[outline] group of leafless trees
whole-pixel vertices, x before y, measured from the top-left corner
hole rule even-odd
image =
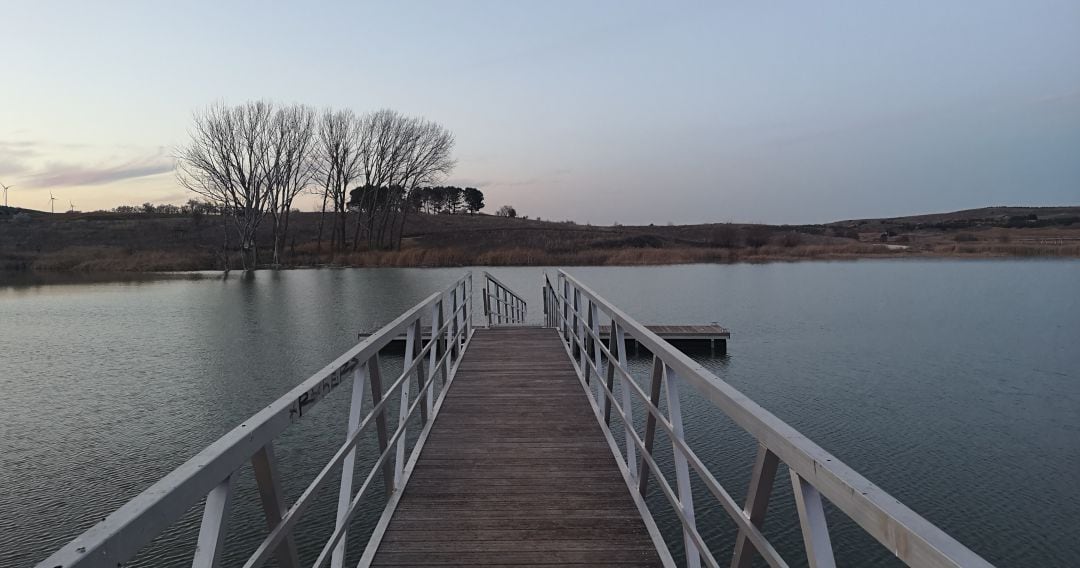
[[[264,100],[233,106],[217,104],[195,113],[190,143],[176,151],[179,183],[218,206],[231,229],[226,228],[226,251],[230,232],[238,238],[244,270],[258,266],[256,234],[262,222],[270,218],[273,264],[279,264],[287,233],[294,199],[305,190],[321,197],[322,211],[316,253],[320,253],[325,235],[330,251],[341,251],[350,246],[355,250],[363,238],[370,248],[399,247],[413,192],[449,174],[455,163],[450,155],[455,141],[451,133],[437,123],[385,109],[359,116],[349,109],[316,111],[304,105],[278,105]],[[350,204],[350,189],[367,188],[359,199]],[[347,228],[351,210],[356,218],[351,231]]]

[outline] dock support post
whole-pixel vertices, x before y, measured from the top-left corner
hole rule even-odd
[[[763,528],[765,518],[779,462],[779,458],[764,445],[759,443],[758,450],[743,511],[748,517],[751,523],[759,529]],[[731,568],[750,568],[756,552],[755,548],[744,531],[740,530],[735,543]]]
[[[372,395],[373,405],[381,402],[383,395],[379,355],[375,354],[367,361],[367,368],[368,378]],[[378,442],[380,453],[385,452],[388,446],[388,436],[385,406],[382,411],[376,416],[376,426]],[[383,476],[387,495],[393,494],[393,471],[391,462],[387,459],[383,464]]]
[[[660,358],[654,354],[650,385],[650,401],[653,407],[659,409],[660,399],[660,391],[664,373],[664,366]],[[655,438],[656,422],[656,416],[651,412],[647,412],[644,443],[644,452],[651,456]],[[646,496],[650,470],[643,456],[640,461],[638,473],[639,481],[639,493],[642,497]]]
[[[268,443],[253,455],[252,460],[256,481],[268,527],[271,530],[279,524],[287,509],[273,450],[272,443]],[[282,568],[300,568],[300,563],[293,535],[289,534],[276,549],[277,564]]]

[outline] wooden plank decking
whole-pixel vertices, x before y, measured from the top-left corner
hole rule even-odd
[[[375,556],[373,565],[527,565],[660,566],[661,561],[555,330],[534,328],[477,329]]]

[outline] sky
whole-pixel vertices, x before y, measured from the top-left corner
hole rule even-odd
[[[395,2],[78,2],[0,0],[0,183],[10,185],[9,205],[48,210],[51,191],[58,209],[92,210],[146,202],[182,203],[191,197],[174,180],[172,155],[187,139],[193,111],[215,102],[238,103],[258,99],[366,111],[388,108],[440,122],[455,134],[457,167],[445,183],[483,189],[489,213],[505,203],[532,217],[609,224],[736,222],[808,223],[1002,205],[1080,205],[1080,2],[1072,1],[783,2],[467,1]]]

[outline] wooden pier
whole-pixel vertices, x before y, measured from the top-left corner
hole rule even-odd
[[[708,348],[713,355],[722,355],[727,353],[727,343],[731,336],[730,331],[718,324],[680,325],[645,325],[646,329],[675,346],[692,350]],[[643,349],[633,337],[626,337],[627,345],[637,356],[643,352],[648,353],[647,349]],[[403,334],[396,337],[390,344],[390,349],[403,350],[407,337]],[[601,325],[599,329],[599,337],[606,342],[610,336],[611,325]],[[430,337],[430,327],[424,326],[421,332],[422,340],[427,341]],[[359,333],[358,340],[370,337],[371,333]]]
[[[274,560],[279,568],[342,568],[357,561],[348,555],[349,543],[366,542],[358,566],[481,565],[675,566],[748,568],[762,562],[775,568],[804,563],[813,568],[836,567],[828,520],[843,516],[905,563],[936,568],[991,567],[985,560],[712,373],[664,339],[727,338],[727,330],[646,327],[563,270],[554,280],[543,278],[543,327],[530,327],[526,301],[486,272],[482,300],[487,328],[477,328],[471,272],[403,313],[38,564],[38,568],[114,568],[129,561],[155,538],[173,529],[189,510],[201,506],[202,518],[192,556],[192,568],[219,568],[224,548],[241,544],[227,539],[233,497],[255,497],[234,491],[236,477],[251,464],[269,531],[241,566],[259,568]],[[344,435],[344,441],[294,501],[286,500],[274,449],[284,433],[340,387],[351,391],[347,424],[326,436]],[[713,423],[696,424],[697,432],[687,437],[687,421],[721,412],[758,444],[742,504],[723,487],[694,448],[726,442],[708,434]],[[777,477],[790,483],[795,507],[771,513],[796,515],[802,544],[778,550],[763,529]],[[318,498],[334,485],[337,491],[337,512],[315,521],[322,550],[299,555],[297,528]],[[386,504],[370,533],[357,532],[356,516],[371,501],[374,488],[385,488]],[[385,365],[379,354],[403,336],[403,361]],[[733,541],[719,542],[716,519],[726,515],[738,532]],[[649,367],[628,364],[629,344],[652,354]],[[662,537],[654,515],[677,519],[675,539]],[[378,444],[379,456],[361,460],[356,448],[364,439]],[[684,417],[681,406],[687,401],[711,411]],[[396,377],[383,381],[383,369],[393,369]]]
[[[478,329],[463,359],[419,459],[374,556],[372,566],[436,564],[520,564],[614,566],[661,566],[660,558],[618,468],[557,333],[551,328]]]

